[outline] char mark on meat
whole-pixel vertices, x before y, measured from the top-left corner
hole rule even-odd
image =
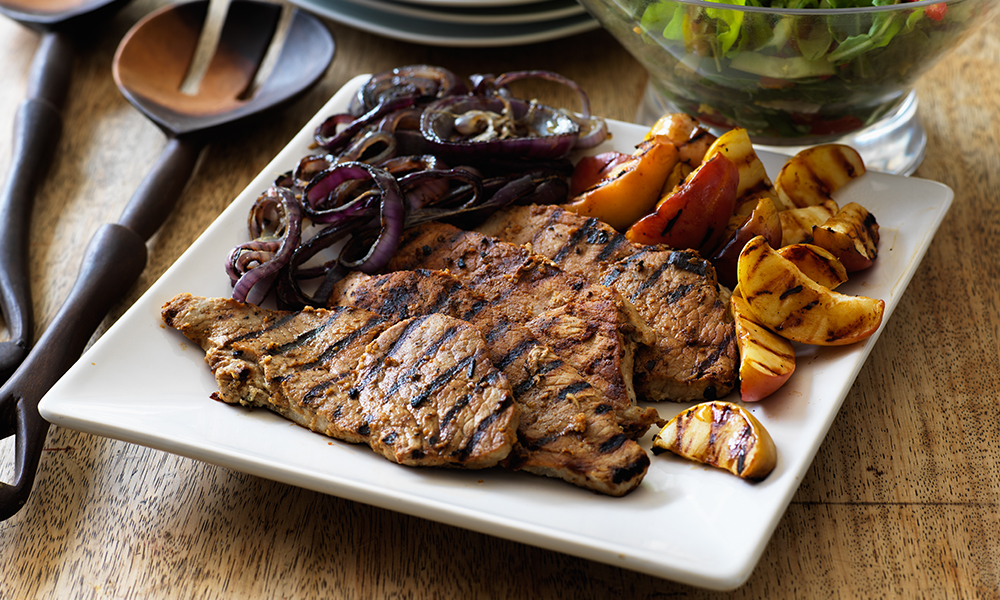
[[[617,291],[565,272],[550,261],[516,246],[473,232],[466,232],[446,224],[432,223],[405,232],[400,246],[390,265],[390,270],[446,270],[482,297],[511,321],[522,323],[565,362],[574,368],[603,394],[620,406],[634,406],[635,394],[632,384],[633,360],[637,340],[650,341],[652,336],[644,321]]]
[[[414,466],[491,467],[507,458],[515,442],[519,413],[505,377],[491,365],[482,335],[466,323],[437,313],[403,320],[394,324],[371,311],[348,307],[296,312],[272,311],[226,299],[201,298],[182,293],[163,306],[162,319],[203,348],[219,387],[217,398],[228,403],[267,408],[307,428],[351,443],[363,443],[391,461]]]
[[[521,415],[517,443],[508,461],[509,466],[541,475],[559,478],[588,489],[615,496],[629,492],[641,482],[648,464],[645,451],[630,438],[645,432],[659,418],[654,410],[630,406],[615,406],[577,372],[557,356],[523,324],[511,320],[492,302],[462,284],[460,280],[444,271],[396,271],[378,277],[355,273],[338,283],[331,296],[331,302],[372,310],[391,321],[406,315],[423,315],[437,312],[466,320],[483,334],[494,367],[503,372],[512,388]]]
[[[656,336],[654,343],[642,345],[636,350],[635,371],[635,390],[639,397],[653,401],[670,400],[675,401],[712,400],[726,396],[736,385],[739,365],[733,324],[727,310],[728,291],[719,286],[711,263],[691,251],[635,246],[610,226],[596,219],[584,217],[555,206],[517,206],[497,213],[479,228],[480,232],[526,248],[555,262],[566,271],[615,289],[630,302]]]

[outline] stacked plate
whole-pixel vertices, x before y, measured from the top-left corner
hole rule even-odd
[[[398,40],[439,46],[478,47],[507,46],[542,42],[596,29],[600,26],[576,0],[290,0],[295,4],[336,21],[373,33]]]

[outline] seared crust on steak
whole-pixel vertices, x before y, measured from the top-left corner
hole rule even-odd
[[[654,401],[714,400],[728,395],[737,384],[739,363],[734,326],[727,309],[728,291],[719,286],[712,265],[692,251],[633,245],[612,227],[596,219],[584,217],[555,206],[516,206],[500,211],[478,228],[480,232],[526,248],[553,261],[566,271],[615,289],[630,301],[656,335],[655,343],[640,347],[636,352],[634,384],[637,394],[644,399]]]
[[[573,369],[567,365],[522,325],[511,321],[481,296],[465,287],[458,279],[443,271],[402,271],[376,276],[353,273],[335,286],[330,302],[370,309],[390,320],[437,312],[466,320],[483,334],[493,363],[508,378],[521,414],[517,443],[508,461],[511,467],[568,481],[582,487],[615,496],[625,495],[640,483],[649,465],[647,453],[631,439],[619,440],[624,433],[618,422],[619,411],[628,417],[633,428],[645,432],[651,423],[659,419],[655,410],[636,407],[615,407]]]
[[[491,467],[507,457],[516,439],[518,411],[505,377],[491,364],[481,333],[462,321],[438,314],[408,319],[393,324],[373,312],[342,306],[331,310],[271,311],[229,299],[196,297],[182,293],[163,306],[162,319],[205,350],[207,361],[219,385],[218,399],[228,403],[267,408],[307,428],[348,442],[363,443],[393,462],[414,466]]]
[[[615,291],[566,273],[549,261],[520,248],[474,232],[469,232],[441,223],[429,223],[405,232],[388,270],[446,270],[482,296],[512,321],[522,323],[565,362],[573,367],[604,395],[631,404],[635,397],[631,379],[633,358],[636,340],[651,341],[649,329],[631,305]]]

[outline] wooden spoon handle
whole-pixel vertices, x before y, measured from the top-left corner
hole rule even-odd
[[[170,138],[160,158],[144,179],[132,197],[119,220],[119,224],[124,225],[141,236],[143,240],[148,240],[162,224],[172,210],[194,170],[203,144],[193,137]]]
[[[112,306],[121,299],[142,273],[147,257],[145,240],[129,229],[118,224],[106,224],[98,231],[88,246],[83,260],[80,274],[62,307],[21,366],[0,390],[0,431],[5,435],[15,434],[15,481],[10,484],[0,483],[0,519],[5,519],[19,510],[28,497],[49,425],[38,414],[38,401],[79,357],[96,329]]]
[[[104,225],[95,235],[87,249],[77,281],[59,312],[21,366],[0,390],[0,438],[15,434],[15,481],[10,484],[0,483],[0,521],[17,512],[27,501],[49,425],[38,413],[38,401],[79,357],[96,329],[112,306],[125,295],[145,268],[147,256],[145,242],[156,230],[169,213],[194,170],[202,144],[192,139],[171,138],[161,157],[130,200],[119,223]]]
[[[37,187],[47,171],[62,129],[61,107],[65,99],[73,60],[71,44],[62,33],[46,33],[35,55],[29,76],[27,98],[21,103],[15,116],[13,135],[13,153],[7,180],[0,192],[0,308],[10,333],[10,340],[0,344],[0,382],[4,381],[18,366],[29,350],[32,336],[33,320],[28,271],[28,238],[32,205]]]

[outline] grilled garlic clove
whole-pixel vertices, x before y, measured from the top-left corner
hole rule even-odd
[[[762,480],[770,474],[777,462],[777,452],[774,442],[762,424],[750,413],[736,404],[718,401],[699,404],[678,414],[653,438],[653,453],[671,452],[685,458],[727,470],[742,478],[750,480]]]

